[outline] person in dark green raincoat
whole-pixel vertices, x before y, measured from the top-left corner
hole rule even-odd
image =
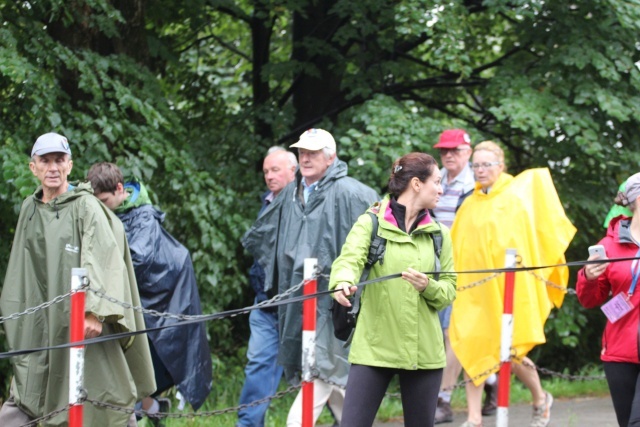
[[[346,237],[355,221],[373,203],[380,199],[374,190],[347,175],[347,165],[336,157],[336,145],[331,133],[321,129],[310,129],[302,134],[299,141],[290,147],[298,148],[299,166],[295,180],[285,187],[243,238],[242,243],[265,270],[265,290],[272,295],[284,292],[303,281],[303,266],[305,258],[317,258],[321,272],[318,278],[318,291],[328,290],[328,279],[332,262],[339,254]],[[331,385],[345,386],[348,372],[347,352],[342,343],[335,338],[330,313],[332,299],[329,295],[317,299],[316,366],[320,380],[314,381],[314,419],[318,417],[328,398],[336,419],[340,418],[344,391]],[[301,302],[279,306],[280,347],[278,361],[284,368],[285,376],[292,383],[299,381],[302,353],[302,317]],[[299,426],[301,401],[299,395],[289,414],[287,426]],[[302,291],[298,290],[294,295],[301,295]]]
[[[127,242],[121,222],[94,197],[89,183],[70,183],[67,178],[72,168],[71,151],[66,138],[56,133],[47,133],[38,138],[32,150],[30,169],[42,184],[22,205],[0,299],[0,310],[3,317],[39,305],[70,291],[71,268],[86,268],[91,288],[134,306],[141,306]],[[126,408],[132,408],[137,400],[152,393],[156,389],[148,344],[145,338],[133,337],[85,346],[84,385],[88,398]],[[0,408],[0,425],[7,427],[18,426],[68,405],[69,375],[69,349],[36,352],[12,358],[13,375],[10,398]],[[62,302],[4,323],[8,345],[11,351],[69,343],[69,298]],[[85,338],[146,329],[142,314],[101,298],[92,292],[86,292]],[[135,417],[122,411],[111,410],[84,403],[84,426],[98,427],[135,425]],[[68,413],[63,412],[41,424],[45,426],[67,426]]]

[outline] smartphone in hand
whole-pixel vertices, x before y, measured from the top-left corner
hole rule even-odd
[[[600,259],[605,259],[607,258],[605,249],[603,245],[593,245],[588,248],[589,256],[598,255]]]

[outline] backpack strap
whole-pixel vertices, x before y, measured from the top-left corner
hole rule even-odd
[[[369,251],[365,265],[360,280],[360,282],[366,281],[373,265],[378,261],[382,264],[384,255],[386,248],[386,241],[387,240],[377,235],[378,225],[378,216],[371,212],[366,212],[370,215],[372,222],[372,228]],[[364,288],[362,287],[358,287],[353,299],[350,312],[356,317],[360,308],[360,300],[361,294]]]
[[[438,230],[433,232],[428,233],[431,235],[433,243],[435,256],[435,269],[436,273],[434,275],[434,280],[439,280],[439,273],[437,273],[441,271],[441,264],[440,257],[443,243],[443,239],[440,222],[436,221],[435,222],[438,226]]]

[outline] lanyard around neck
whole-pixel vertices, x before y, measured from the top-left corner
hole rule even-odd
[[[632,281],[631,286],[628,292],[630,298],[633,294],[639,278],[640,278],[640,264],[638,259],[637,259],[632,262],[631,267]],[[639,249],[635,256],[636,258],[640,257],[640,249]]]

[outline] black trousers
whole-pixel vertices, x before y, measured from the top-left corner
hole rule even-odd
[[[604,369],[611,395],[618,423],[620,427],[640,427],[640,364],[630,363],[608,362],[604,362]]]
[[[346,390],[341,427],[371,427],[381,402],[392,378],[397,374],[399,378],[404,416],[404,426],[409,427],[433,427],[438,395],[443,372],[443,369],[425,370],[407,370],[367,366],[353,364],[350,369]]]

